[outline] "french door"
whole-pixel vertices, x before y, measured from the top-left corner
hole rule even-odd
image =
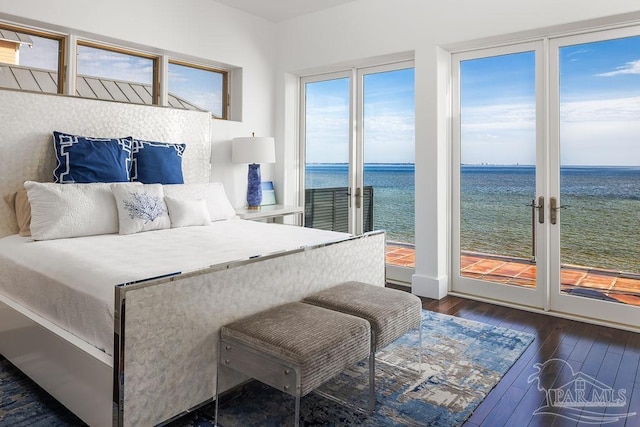
[[[453,149],[453,223],[452,290],[463,293],[540,308],[544,306],[548,266],[546,254],[548,227],[543,210],[537,208],[547,195],[543,114],[536,113],[542,109],[542,58],[540,42],[462,53],[454,56],[454,104]]]
[[[634,27],[554,39],[549,42],[550,72],[557,77],[550,80],[551,127],[550,132],[550,164],[554,174],[550,191],[558,195],[555,208],[559,226],[550,228],[552,279],[555,287],[550,294],[550,309],[640,328],[640,139],[640,74],[637,68],[640,57],[640,28]]]
[[[376,229],[385,229],[389,244],[408,245],[413,251],[414,235],[414,163],[414,63],[410,61],[317,76],[301,78],[301,170],[306,226],[358,234]],[[391,264],[387,268],[387,275],[390,280],[409,283],[414,266]]]
[[[640,243],[640,143],[637,138],[640,127],[640,74],[636,68],[640,54],[640,28],[627,28],[554,38],[502,47],[454,54],[452,64],[454,88],[453,108],[452,249],[452,291],[637,328],[640,324]]]

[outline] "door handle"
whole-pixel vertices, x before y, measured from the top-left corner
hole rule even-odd
[[[556,197],[551,197],[550,200],[550,222],[555,225],[557,222],[557,214],[558,210],[567,208],[568,206],[569,205],[558,206]]]
[[[538,203],[535,207],[538,211],[538,220],[540,224],[544,224],[544,198],[545,197],[541,196],[538,199]]]
[[[360,187],[359,187],[357,188],[356,189],[355,197],[356,203],[356,208],[361,208],[361,204],[362,192]]]

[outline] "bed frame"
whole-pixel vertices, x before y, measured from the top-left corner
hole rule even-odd
[[[219,327],[236,319],[284,303],[294,301],[343,281],[354,280],[385,286],[385,235],[380,231],[324,244],[217,265],[199,271],[114,286],[114,358],[0,294],[0,353],[89,425],[94,426],[163,424],[213,400],[215,395],[216,353]],[[212,118],[206,113],[5,90],[0,90],[0,195],[4,196],[21,188],[24,180],[51,181],[54,162],[51,134],[53,130],[93,136],[133,136],[144,139],[188,144],[183,163],[185,182],[208,182]],[[0,237],[15,233],[17,228],[14,214],[4,202],[0,203]],[[220,386],[224,391],[246,379],[238,375]]]

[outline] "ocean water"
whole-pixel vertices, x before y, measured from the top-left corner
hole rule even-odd
[[[561,200],[564,207],[560,212],[561,263],[609,269],[640,274],[640,167],[563,167],[561,171]],[[535,196],[535,172],[533,166],[462,166],[461,171],[461,244],[462,250],[528,258],[532,257],[532,211],[530,205]],[[414,243],[414,229],[415,172],[413,164],[366,164],[365,169],[365,184],[374,186],[374,229],[386,229],[389,241]],[[306,188],[336,187],[347,186],[347,164],[309,164],[307,168]],[[548,222],[548,203],[545,212]]]
[[[413,164],[365,164],[364,175],[365,186],[373,186],[374,201],[373,205],[374,213],[374,229],[383,229],[387,231],[387,240],[396,242],[415,243],[414,231],[415,213],[414,203],[415,199],[415,169]],[[317,188],[348,187],[348,164],[306,164],[306,188]]]

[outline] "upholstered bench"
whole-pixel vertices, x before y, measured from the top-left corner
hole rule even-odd
[[[300,410],[300,398],[351,366],[370,356],[369,369],[373,373],[374,366],[370,351],[370,323],[361,318],[312,305],[295,302],[273,308],[236,321],[221,328],[220,345],[218,356],[218,381],[224,369],[230,368],[287,393],[295,397],[295,425],[299,426]],[[369,402],[375,402],[373,383],[369,383]],[[216,398],[216,422],[217,426],[219,394]]]
[[[420,370],[422,347],[421,320],[422,304],[420,298],[407,292],[354,281],[343,283],[314,294],[302,300],[302,302],[363,318],[370,323],[372,336],[371,343],[371,350],[372,354],[388,345],[412,329],[419,328],[419,345],[417,355],[419,372]],[[370,383],[374,382],[376,378],[370,377]]]

